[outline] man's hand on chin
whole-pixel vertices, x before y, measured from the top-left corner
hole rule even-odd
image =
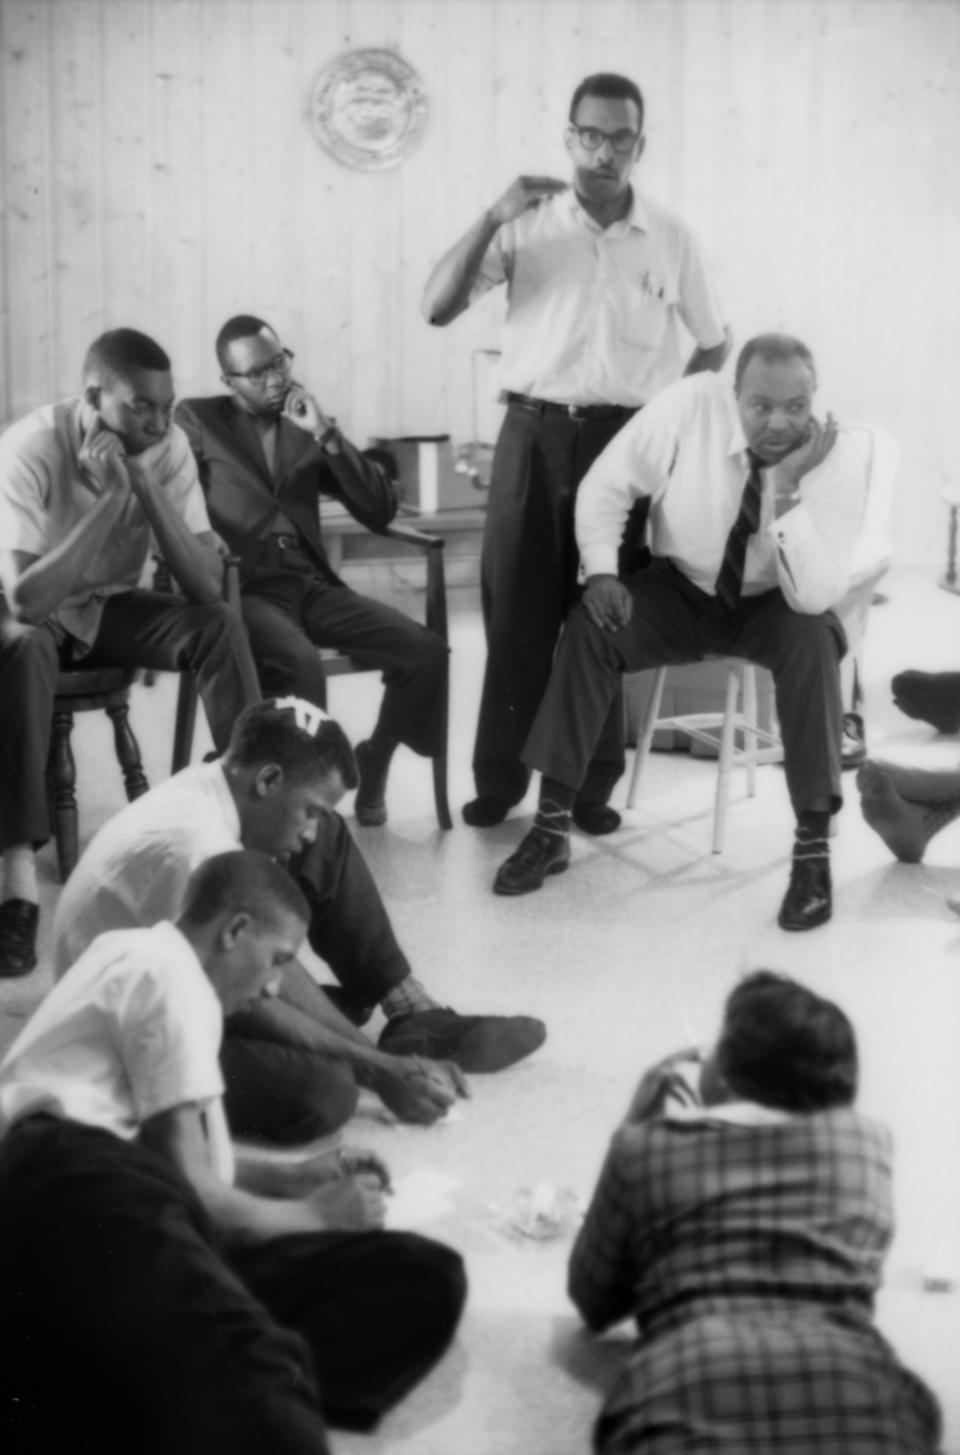
[[[833,449],[837,436],[837,424],[832,414],[828,413],[825,424],[821,425],[816,419],[811,418],[805,440],[779,462],[779,473],[784,483],[794,490],[803,477],[822,463]]]

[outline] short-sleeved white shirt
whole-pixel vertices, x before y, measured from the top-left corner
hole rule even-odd
[[[0,435],[0,547],[42,557],[55,548],[96,504],[98,498],[78,460],[85,436],[94,423],[95,413],[80,399],[40,407]],[[105,598],[136,587],[153,546],[149,523],[140,503],[132,494],[121,516],[67,598],[51,617],[66,631],[89,647],[96,635]],[[183,430],[174,424],[160,442],[126,462],[130,473],[142,472],[157,481],[191,533],[201,535],[211,530],[194,458]]]
[[[65,885],[54,916],[53,937],[54,974],[61,977],[97,936],[108,930],[146,926],[179,916],[185,887],[194,869],[211,856],[241,848],[241,825],[237,807],[219,762],[190,766],[120,810],[94,837]]]
[[[725,339],[724,313],[692,232],[676,216],[634,191],[629,215],[604,229],[587,215],[572,190],[547,200],[500,227],[485,256],[470,301],[504,280],[509,297],[500,371],[501,388],[563,404],[618,404],[638,408],[682,374],[688,349],[684,330],[703,348],[718,346]]]
[[[100,936],[74,966],[71,974],[54,986],[0,1063],[0,1136],[23,1117],[41,1112],[105,1130],[124,1140],[134,1140],[146,1119],[183,1104],[194,1104],[222,1119],[223,1082],[218,1061],[223,1022],[220,1002],[191,945],[173,923],[163,922],[149,929],[118,931]],[[221,1162],[217,1170],[229,1180],[233,1170]]]

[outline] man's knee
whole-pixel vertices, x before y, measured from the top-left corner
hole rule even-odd
[[[782,641],[787,665],[794,672],[805,667],[814,670],[837,670],[846,649],[846,640],[838,619],[831,613],[816,615],[791,612],[781,625]]]
[[[466,1300],[468,1285],[464,1262],[459,1253],[444,1244],[415,1233],[389,1233],[389,1253],[396,1282],[407,1286],[410,1303],[416,1307],[422,1349],[426,1343],[441,1351],[452,1337],[461,1316]]]
[[[300,1073],[284,1095],[282,1116],[277,1117],[270,1139],[282,1145],[295,1145],[330,1135],[340,1129],[355,1113],[359,1097],[359,1088],[350,1067],[346,1063],[317,1055],[307,1059]]]
[[[38,681],[52,685],[56,680],[59,668],[57,649],[52,633],[48,630],[21,622],[6,614],[0,622],[0,672],[6,682],[34,683]]]

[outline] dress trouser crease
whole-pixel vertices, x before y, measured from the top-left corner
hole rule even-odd
[[[779,589],[744,598],[732,612],[701,590],[664,559],[626,579],[634,603],[630,623],[614,631],[597,628],[580,605],[569,616],[551,679],[523,753],[526,765],[575,789],[585,780],[594,745],[619,691],[621,673],[697,661],[709,654],[742,656],[773,673],[788,790],[796,814],[827,798],[836,813],[842,804],[841,746],[842,710],[839,664],[846,647],[843,629],[833,612],[810,616],[791,610]],[[626,755],[620,754],[617,776],[623,773]]]
[[[587,471],[626,419],[578,420],[551,413],[538,416],[516,405],[508,407],[495,449],[481,563],[481,600],[488,650],[472,765],[478,794],[518,803],[528,790],[531,772],[520,756],[547,685],[561,626],[580,594],[573,518],[577,489]],[[619,695],[615,695],[596,742],[589,771],[580,786],[583,801],[605,801],[616,779],[615,765],[623,757],[623,713]]]

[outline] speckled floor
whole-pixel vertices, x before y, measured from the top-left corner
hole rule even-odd
[[[627,1331],[598,1342],[583,1336],[564,1296],[565,1239],[538,1245],[503,1232],[501,1212],[521,1188],[543,1181],[587,1197],[609,1134],[643,1065],[680,1044],[711,1036],[723,998],[739,972],[762,964],[796,975],[842,1002],[858,1028],[863,1066],[861,1105],[894,1129],[899,1227],[879,1308],[880,1327],[939,1394],[947,1419],[947,1455],[960,1455],[960,970],[960,922],[945,908],[945,893],[960,887],[960,824],[935,839],[922,866],[898,866],[859,815],[853,777],[833,854],[836,908],[832,923],[808,935],[786,936],[774,924],[787,875],[792,827],[780,768],[764,768],[752,802],[736,783],[723,856],[709,852],[715,766],[680,754],[654,754],[639,803],[618,833],[600,842],[576,836],[572,869],[532,896],[506,901],[490,894],[492,875],[525,826],[532,799],[504,825],[480,833],[461,824],[458,807],[473,794],[469,763],[484,647],[473,589],[452,592],[453,698],[451,797],[457,827],[446,835],[436,829],[428,765],[408,755],[397,757],[385,830],[356,830],[416,971],[442,1000],[464,1010],[525,1011],[546,1019],[550,1038],[537,1057],[499,1076],[475,1079],[459,1120],[427,1131],[385,1124],[370,1103],[347,1132],[386,1153],[400,1182],[433,1172],[435,1208],[415,1217],[416,1226],[461,1248],[468,1261],[472,1292],[458,1341],[440,1368],[372,1437],[334,1435],[336,1455],[571,1455],[588,1450],[590,1423]],[[960,764],[960,743],[901,716],[890,702],[889,678],[903,667],[956,670],[960,599],[937,589],[930,574],[893,574],[883,585],[889,601],[873,611],[867,646],[867,720],[871,749],[929,765]],[[76,731],[84,838],[123,802],[105,720],[95,713],[80,721]],[[153,782],[167,772],[174,682],[167,678],[151,689],[136,688],[133,715]],[[370,729],[379,695],[374,677],[334,681],[330,706],[356,741]],[[7,1043],[48,982],[44,966],[23,982],[0,983],[0,1044]],[[57,891],[51,850],[42,854],[43,951]]]

